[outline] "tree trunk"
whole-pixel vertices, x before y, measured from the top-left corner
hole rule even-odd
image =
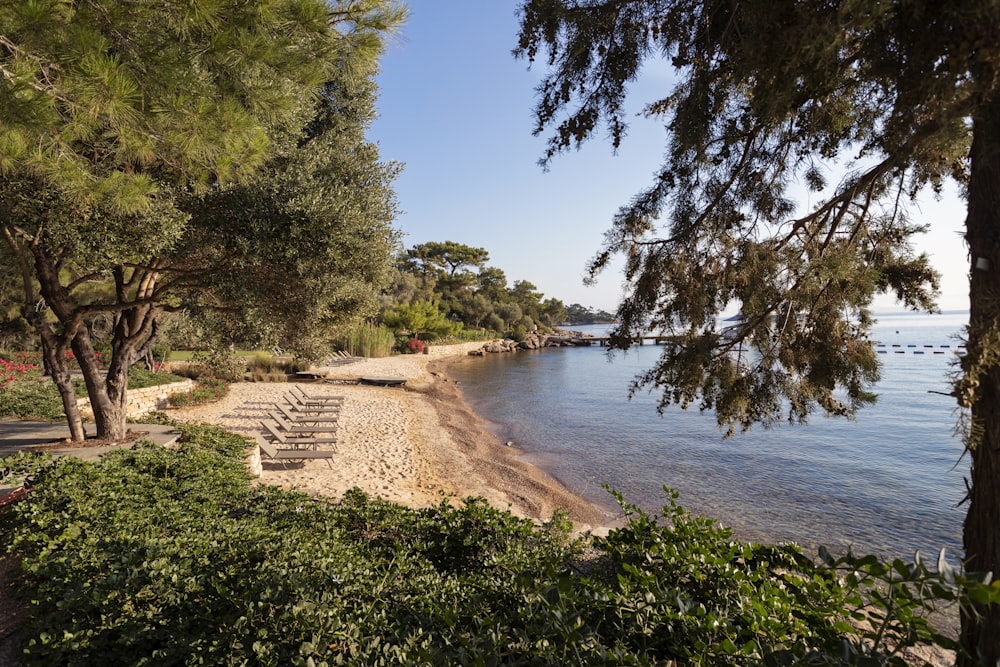
[[[48,374],[56,385],[60,395],[70,434],[70,439],[75,442],[81,442],[86,438],[68,364],[64,355],[68,335],[64,329],[63,335],[57,335],[44,317],[44,308],[37,307],[39,303],[34,287],[34,280],[29,259],[33,255],[28,246],[18,241],[12,229],[3,227],[2,234],[11,251],[20,270],[22,280],[23,298],[22,315],[32,328],[38,333],[42,343],[44,374]]]
[[[992,572],[994,579],[1000,578],[1000,366],[996,361],[1000,346],[1000,94],[994,93],[992,99],[982,106],[981,115],[974,117],[966,231],[971,263],[969,341],[963,367],[968,379],[979,380],[971,407],[973,429],[970,444],[971,460],[969,502],[963,537],[967,570],[971,572]],[[959,660],[960,665],[1000,664],[1000,608],[978,605],[971,612],[962,614],[962,645],[972,656]]]
[[[73,349],[84,377],[94,414],[98,438],[117,442],[124,438],[126,429],[126,414],[125,405],[128,377],[128,364],[116,363],[113,357],[105,379],[101,374],[95,350],[85,327],[81,327],[78,334],[73,340]]]
[[[64,355],[64,349],[61,345],[54,348],[48,344],[43,336],[42,346],[45,363],[50,370],[50,375],[58,390],[61,398],[70,433],[70,440],[74,442],[82,442],[86,437],[68,363]]]

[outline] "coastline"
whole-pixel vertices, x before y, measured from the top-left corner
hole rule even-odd
[[[265,461],[260,482],[338,498],[355,486],[372,495],[410,507],[434,506],[447,499],[482,497],[497,509],[508,509],[515,515],[542,521],[548,520],[557,509],[566,512],[578,532],[614,523],[615,515],[575,495],[550,474],[521,460],[517,449],[505,446],[470,408],[456,382],[447,376],[448,365],[482,346],[482,342],[433,347],[429,355],[402,355],[344,365],[317,368],[332,382],[303,384],[310,392],[345,396],[338,431],[337,455],[331,467],[319,460],[287,467]],[[260,431],[260,420],[289,387],[281,383],[235,383],[227,397],[217,403],[169,411],[179,421],[204,421],[247,435]],[[406,378],[405,388],[377,387],[355,384],[363,376],[393,376]]]

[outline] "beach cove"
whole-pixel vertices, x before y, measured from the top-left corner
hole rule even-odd
[[[344,366],[320,367],[329,382],[306,385],[311,392],[345,396],[338,429],[337,454],[331,465],[319,460],[285,467],[266,462],[259,482],[337,498],[354,486],[375,497],[415,508],[437,505],[447,498],[482,497],[498,509],[509,509],[514,515],[547,521],[557,509],[567,512],[579,531],[612,524],[617,518],[613,513],[575,495],[550,474],[522,460],[518,449],[506,446],[469,407],[456,384],[445,372],[448,365],[484,345],[479,342],[433,347],[428,354],[369,359]],[[217,403],[169,411],[177,421],[207,422],[250,436],[261,431],[260,421],[289,387],[281,383],[235,383],[225,398]],[[405,387],[379,387],[356,384],[358,377],[406,377]]]

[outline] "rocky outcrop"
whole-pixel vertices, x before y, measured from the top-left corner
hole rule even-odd
[[[587,337],[580,335],[546,334],[532,334],[520,341],[516,341],[509,339],[494,340],[486,343],[480,348],[467,352],[472,356],[482,356],[490,354],[540,349],[548,347],[564,347],[589,346],[594,342]]]

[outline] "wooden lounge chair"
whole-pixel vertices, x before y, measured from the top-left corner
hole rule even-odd
[[[257,441],[259,445],[262,459],[266,459],[279,461],[284,469],[288,461],[294,461],[303,462],[307,460],[325,460],[332,469],[332,462],[335,452],[334,450],[312,450],[290,449],[280,449],[275,447],[263,438],[258,436]]]
[[[277,424],[281,431],[287,434],[294,435],[314,433],[337,433],[337,424],[329,425],[306,424],[299,422],[293,423],[287,422],[277,411],[272,411],[268,414]]]
[[[273,424],[268,421],[262,421],[261,423],[266,433],[270,435],[275,441],[287,447],[300,448],[308,448],[317,449],[319,445],[331,445],[331,449],[335,452],[337,439],[330,436],[306,436],[302,434],[292,434],[281,431]]]

